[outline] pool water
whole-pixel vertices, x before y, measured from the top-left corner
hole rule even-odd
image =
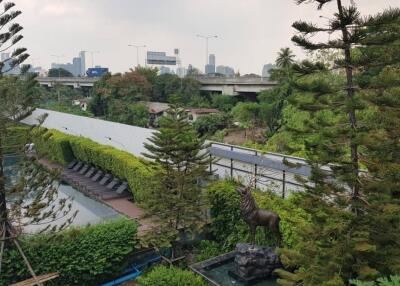
[[[56,221],[51,223],[51,225],[61,225],[67,220],[69,216],[78,211],[78,212],[72,224],[74,226],[82,226],[90,224],[95,224],[103,221],[120,217],[120,214],[110,207],[85,195],[64,182],[60,182],[58,189],[58,200],[66,198],[71,198],[70,202],[72,205],[72,209],[68,216],[60,218]],[[7,184],[14,184],[18,179],[18,157],[8,157],[4,160],[5,174],[7,177]],[[25,231],[31,233],[43,229],[46,225],[46,224],[38,226],[30,225],[25,228]]]

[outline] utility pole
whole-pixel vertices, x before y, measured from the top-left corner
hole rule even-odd
[[[216,35],[212,35],[212,36],[210,35],[206,36],[197,34],[196,36],[200,38],[201,38],[205,39],[206,45],[206,65],[210,64],[209,63],[209,50],[208,52],[209,39],[214,38],[218,38],[218,36]]]
[[[145,45],[140,45],[130,44],[127,46],[136,48],[137,60],[137,67],[139,67],[140,66],[139,61],[139,50],[140,48],[144,48],[147,46]]]
[[[58,83],[61,84],[60,78],[61,66],[60,58],[64,57],[64,55],[51,55],[51,56],[56,58],[57,59],[58,71]],[[60,103],[60,91],[58,87],[57,86],[57,91],[58,103]]]

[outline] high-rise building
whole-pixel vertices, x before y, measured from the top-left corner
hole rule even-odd
[[[216,72],[217,74],[221,74],[227,77],[235,76],[234,75],[234,69],[232,67],[220,65],[218,67],[217,65]]]
[[[81,60],[81,67],[80,74],[81,76],[85,76],[86,74],[86,62],[85,51],[81,51],[79,54],[79,56]]]
[[[216,64],[216,58],[214,54],[210,54],[209,57],[209,64],[215,66]]]
[[[19,65],[12,68],[11,67],[11,63],[10,54],[8,53],[1,53],[1,62],[3,62],[3,66],[0,72],[9,75],[16,75],[20,74],[21,71]]]
[[[215,73],[215,69],[216,59],[214,54],[210,54],[209,57],[209,62],[205,67],[205,73],[208,74],[213,74]]]
[[[74,72],[73,74],[77,76],[82,76],[82,69],[81,64],[82,66],[81,59],[80,57],[74,57],[72,63],[72,67],[73,65]]]
[[[59,63],[52,63],[51,67],[54,69],[60,68],[64,69],[68,71],[74,76],[85,76],[86,71],[85,64],[85,51],[84,53],[83,51],[79,53],[79,57],[75,57],[72,59],[72,63],[61,64]]]
[[[276,67],[273,64],[269,63],[270,64],[266,64],[263,66],[262,73],[262,77],[269,78],[270,76],[270,71],[274,68]]]

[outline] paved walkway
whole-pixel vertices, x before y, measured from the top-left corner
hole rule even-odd
[[[145,211],[136,204],[132,202],[132,196],[114,196],[104,195],[104,192],[110,193],[112,191],[104,190],[106,188],[97,183],[95,184],[89,179],[75,172],[74,176],[70,176],[72,171],[59,164],[44,158],[42,158],[37,161],[48,170],[56,170],[60,172],[60,177],[79,191],[90,197],[103,203],[109,206],[125,216],[138,222],[139,224],[139,235],[142,234],[148,230],[154,225],[150,218],[142,218]],[[86,191],[90,188],[90,192]]]

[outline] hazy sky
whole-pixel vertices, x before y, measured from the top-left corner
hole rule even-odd
[[[317,11],[314,4],[296,6],[293,0],[13,0],[23,13],[18,19],[20,24],[24,26],[23,34],[25,38],[20,45],[28,48],[31,58],[30,62],[48,69],[51,62],[56,61],[52,54],[63,54],[62,62],[71,61],[72,57],[78,55],[79,50],[95,50],[101,52],[95,55],[95,64],[106,66],[113,72],[125,71],[136,64],[136,50],[128,47],[128,43],[148,45],[146,49],[154,51],[165,51],[171,55],[174,48],[180,48],[183,65],[191,64],[203,70],[205,62],[205,43],[203,39],[197,38],[195,34],[218,35],[220,38],[210,40],[210,53],[215,53],[217,65],[230,65],[243,74],[252,72],[260,74],[263,64],[274,61],[279,48],[287,46],[293,47],[297,55],[302,56],[302,52],[291,44],[290,39],[294,32],[290,25],[297,19],[320,21],[319,15],[330,16],[331,11]],[[400,7],[400,0],[356,0],[362,13],[376,13],[388,7]],[[145,50],[140,55],[142,64],[144,64]],[[91,66],[91,59],[88,55],[87,65]],[[335,7],[330,3],[329,8]]]

